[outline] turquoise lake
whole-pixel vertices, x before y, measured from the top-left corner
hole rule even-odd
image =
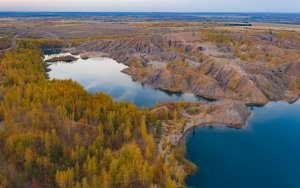
[[[222,187],[227,188],[300,188],[300,101],[293,104],[289,104],[282,102],[270,103],[263,107],[257,107],[253,108],[253,115],[248,122],[248,126],[244,129],[239,130],[222,127],[201,127],[196,129],[195,134],[191,133],[187,136],[187,158],[198,166],[198,171],[192,176],[187,178],[186,182],[190,187],[213,188],[218,188]]]

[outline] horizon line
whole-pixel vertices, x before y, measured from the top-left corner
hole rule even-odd
[[[236,11],[224,11],[226,12],[218,11],[198,11],[200,12],[194,11],[178,11],[174,12],[170,11],[42,11],[44,10],[38,11],[34,11],[36,10],[30,11],[1,11],[0,9],[0,13],[186,13],[190,14],[209,13],[220,13],[227,14],[231,13],[236,14],[243,13],[252,14],[250,13],[259,14],[300,14],[300,12],[290,12],[266,11],[267,12],[260,11],[254,12],[256,11],[244,11],[240,12]]]

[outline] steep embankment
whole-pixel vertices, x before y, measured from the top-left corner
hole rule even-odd
[[[159,57],[159,60],[166,61],[171,61],[175,59],[177,54],[164,53],[167,48],[176,48],[185,49],[186,51],[190,50],[190,47],[183,44],[178,41],[169,41],[165,40],[163,36],[141,36],[137,37],[131,38],[112,40],[90,41],[83,44],[79,46],[78,50],[85,51],[99,51],[105,53],[110,57],[126,65],[130,65],[136,57],[140,58],[145,61],[152,55]]]
[[[165,121],[162,125],[162,132],[159,147],[162,153],[165,150],[161,148],[164,143],[169,143],[176,146],[184,137],[186,133],[197,126],[204,125],[223,125],[235,128],[240,128],[244,127],[247,121],[251,114],[251,111],[244,103],[235,101],[228,100],[224,100],[216,103],[192,102],[171,103],[165,104],[159,107],[152,110],[151,113],[162,114],[168,114],[168,117],[173,120]]]
[[[96,51],[104,53],[108,56],[120,62],[130,66],[122,72],[132,76],[136,80],[153,87],[171,91],[178,91],[187,92],[213,99],[230,99],[245,102],[243,103],[265,104],[270,101],[284,100],[291,102],[295,101],[298,97],[299,93],[299,87],[298,80],[300,67],[298,61],[284,62],[275,66],[262,63],[258,60],[254,63],[242,59],[237,55],[233,54],[245,49],[245,45],[240,47],[233,47],[222,44],[214,44],[192,40],[188,41],[181,38],[168,35],[163,36],[142,36],[125,39],[98,41],[90,41],[81,45],[78,49],[82,51]],[[269,45],[257,45],[255,49],[268,46],[275,49],[280,48]],[[253,46],[249,46],[250,52],[254,51]],[[283,50],[284,54],[288,52]]]

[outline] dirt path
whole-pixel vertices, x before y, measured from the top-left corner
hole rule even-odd
[[[16,49],[18,47],[17,42],[18,38],[26,33],[24,32],[14,35],[11,41],[11,45],[10,47],[6,49],[0,50],[0,53],[6,51],[10,51]],[[59,37],[56,35],[52,33],[45,31],[43,31],[43,32],[51,37],[56,40],[59,40]]]
[[[52,39],[59,40],[59,37],[57,35],[50,32],[45,31],[44,33],[45,33],[51,36],[52,37],[54,38]]]
[[[48,31],[46,31],[40,30],[36,28],[32,31],[35,31],[37,33],[43,33],[49,36],[53,39],[55,40],[59,40],[60,38],[55,34]]]
[[[2,50],[5,51],[10,51],[17,48],[17,40],[19,37],[20,36],[24,34],[24,32],[22,32],[22,33],[14,35],[13,39],[12,37],[11,46],[9,48]]]

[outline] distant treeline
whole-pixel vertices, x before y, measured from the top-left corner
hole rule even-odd
[[[252,24],[250,23],[226,23],[225,26],[252,26]]]

